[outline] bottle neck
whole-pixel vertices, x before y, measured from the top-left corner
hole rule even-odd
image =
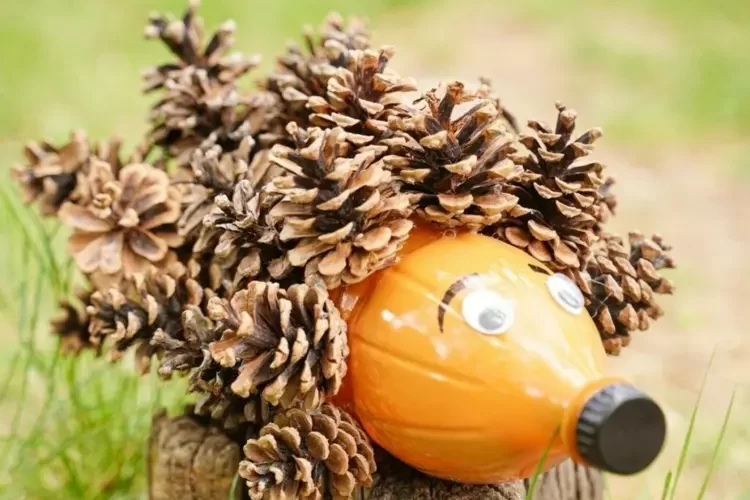
[[[596,393],[609,385],[622,383],[626,381],[620,377],[603,377],[591,381],[578,391],[574,397],[570,400],[566,406],[561,424],[561,428],[560,437],[567,455],[577,462],[585,465],[589,465],[584,458],[580,455],[576,442],[576,430],[580,416],[585,406]]]

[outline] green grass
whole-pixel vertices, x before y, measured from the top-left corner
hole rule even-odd
[[[736,396],[736,390],[733,392],[724,417],[709,464],[707,468],[704,480],[700,488],[697,498],[700,500],[706,495],[710,481],[718,463],[719,453],[723,444],[727,432],[728,426],[733,409]]]
[[[715,350],[711,357],[698,394],[689,422],[682,448],[679,456],[676,471],[671,479],[666,479],[667,489],[671,488],[669,496],[670,500],[674,499],[676,492],[677,485],[687,460],[688,453],[692,438],[698,412],[700,406],[701,398],[705,389],[708,376],[715,354]]]
[[[681,498],[676,496],[680,482],[680,478],[687,463],[690,448],[693,443],[696,420],[709,373],[714,359],[715,350],[708,364],[702,384],[695,402],[676,467],[676,472],[669,470],[665,476],[664,485],[661,496],[662,500]],[[736,394],[736,389],[732,394],[720,428],[713,447],[710,460],[706,470],[704,479],[696,495],[696,500],[702,500],[707,493],[709,484],[718,461],[719,453],[722,448],[732,413]]]
[[[3,190],[0,194],[4,215],[10,219],[2,222],[9,233],[19,235],[6,257],[5,269],[21,269],[18,281],[4,300],[2,320],[5,328],[12,328],[16,337],[6,335],[2,340],[15,346],[0,370],[0,495],[4,498],[130,498],[143,489],[145,441],[153,412],[160,407],[176,410],[185,400],[185,386],[182,382],[157,383],[155,373],[143,380],[128,366],[114,366],[89,354],[75,360],[60,356],[49,336],[46,321],[56,298],[67,293],[70,282],[67,264],[58,257],[53,239],[56,227],[44,223],[31,211],[19,208],[16,195]]]

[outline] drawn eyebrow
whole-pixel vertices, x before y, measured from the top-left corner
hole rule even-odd
[[[543,274],[547,275],[551,275],[551,272],[544,268],[533,264],[529,264],[529,267],[534,271]]]
[[[438,309],[438,323],[441,334],[443,331],[445,313],[452,299],[465,288],[473,280],[481,276],[477,273],[472,273],[461,278],[449,286],[440,302]]]

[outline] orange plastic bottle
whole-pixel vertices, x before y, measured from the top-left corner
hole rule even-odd
[[[426,227],[416,227],[397,264],[333,295],[349,324],[350,369],[336,402],[352,409],[374,442],[404,462],[434,477],[469,483],[496,483],[530,476],[547,450],[547,469],[568,457],[616,473],[628,474],[642,470],[658,455],[665,437],[665,417],[655,402],[623,380],[603,375],[605,355],[596,327],[585,309],[583,296],[572,281],[551,271],[522,251],[490,237],[465,232],[449,237]]]

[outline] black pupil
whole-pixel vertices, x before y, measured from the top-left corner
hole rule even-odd
[[[481,312],[479,318],[479,324],[484,330],[493,331],[502,327],[506,319],[506,314],[499,309],[493,308],[491,309],[486,309]]]
[[[558,294],[559,297],[564,303],[572,308],[577,309],[583,306],[583,303],[581,295],[569,289],[561,289]]]

